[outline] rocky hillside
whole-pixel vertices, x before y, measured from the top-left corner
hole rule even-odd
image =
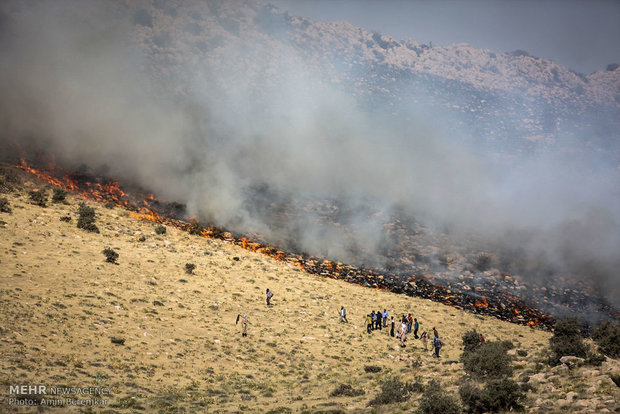
[[[586,76],[563,67],[552,61],[535,57],[522,50],[506,53],[497,53],[465,44],[438,47],[419,43],[412,39],[396,40],[385,34],[368,31],[345,22],[324,23],[290,15],[285,11],[254,1],[184,3],[157,2],[128,3],[128,11],[141,45],[153,59],[153,69],[161,78],[178,79],[179,71],[191,68],[182,84],[195,89],[197,79],[221,82],[220,87],[233,84],[260,83],[261,89],[270,82],[281,83],[283,76],[306,78],[319,74],[327,84],[341,88],[356,98],[361,106],[374,110],[378,108],[400,115],[413,116],[421,112],[443,113],[442,120],[450,119],[449,131],[474,137],[492,145],[499,143],[515,150],[567,145],[568,138],[577,138],[588,145],[607,150],[618,151],[620,108],[620,69],[613,66]],[[296,73],[282,72],[292,64]]]
[[[463,334],[473,328],[486,336],[487,341],[510,341],[514,347],[509,353],[514,371],[510,376],[525,393],[519,401],[531,412],[545,412],[559,408],[575,412],[613,412],[618,409],[618,388],[611,379],[620,371],[618,360],[606,359],[600,367],[585,366],[575,357],[552,369],[547,363],[550,333],[461,311],[437,303],[306,274],[290,264],[221,241],[194,236],[173,227],[157,228],[157,224],[132,218],[128,211],[87,201],[85,206],[94,208],[98,233],[78,228],[80,197],[73,194],[51,200],[53,187],[4,166],[0,220],[0,276],[3,280],[0,298],[0,382],[2,386],[1,412],[38,412],[36,407],[7,406],[9,399],[30,400],[37,406],[58,396],[9,394],[11,384],[44,385],[51,387],[102,387],[108,394],[96,397],[112,412],[283,412],[411,412],[420,406],[437,381],[458,402],[458,389],[465,374],[461,360]],[[445,345],[440,359],[433,358],[421,341],[410,338],[404,349],[384,330],[366,334],[363,315],[383,307],[393,315],[412,312],[426,332],[436,326]],[[382,391],[398,385],[394,378],[407,385],[403,399]],[[248,315],[248,337],[243,337],[235,321],[238,314]],[[275,292],[272,307],[267,307],[264,301],[266,287]],[[62,405],[67,412],[90,412],[90,407]],[[338,322],[338,309],[347,307],[349,324]],[[119,254],[115,258],[102,252],[108,248]],[[68,398],[92,401],[91,395]],[[42,197],[29,193],[43,189]]]

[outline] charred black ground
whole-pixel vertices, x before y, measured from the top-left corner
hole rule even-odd
[[[462,272],[450,267],[455,258],[448,250],[432,255],[425,252],[416,236],[428,230],[415,221],[391,217],[389,223],[390,247],[383,252],[389,259],[384,266],[371,267],[350,265],[323,257],[315,257],[275,243],[269,243],[256,234],[248,235],[231,232],[210,223],[204,223],[187,216],[184,205],[177,202],[166,202],[139,188],[122,185],[116,181],[94,173],[84,165],[73,172],[60,168],[51,161],[40,156],[33,160],[20,159],[16,166],[49,183],[102,203],[127,208],[135,218],[172,225],[199,236],[219,238],[247,249],[253,250],[296,265],[306,272],[378,289],[386,289],[396,293],[425,298],[471,312],[493,316],[506,321],[549,329],[553,326],[554,318],[575,311],[593,310],[601,318],[617,319],[619,312],[594,294],[588,286],[579,286],[566,280],[561,281],[566,288],[526,284],[508,273],[489,268],[494,256],[477,251],[469,271]],[[336,202],[323,201],[318,204],[325,212],[321,219],[336,222],[343,213]],[[285,206],[280,205],[268,212],[274,221],[288,214]],[[293,211],[302,211],[313,207],[310,202],[302,208],[298,205]]]

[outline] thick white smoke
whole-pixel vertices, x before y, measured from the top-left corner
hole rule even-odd
[[[187,203],[190,214],[242,232],[257,232],[274,241],[334,259],[380,261],[380,255],[373,256],[385,242],[383,224],[395,209],[433,224],[448,225],[463,231],[473,231],[505,250],[544,259],[562,271],[593,278],[610,299],[617,293],[620,243],[620,171],[603,164],[595,156],[544,155],[493,162],[484,151],[445,134],[439,125],[452,121],[447,112],[428,113],[405,120],[392,116],[389,108],[361,109],[361,99],[330,81],[319,68],[311,66],[283,39],[255,30],[252,14],[263,7],[255,4],[187,3],[171,11],[160,3],[60,2],[4,3],[1,22],[0,113],[2,140],[35,146],[54,153],[66,163],[108,167],[111,175],[133,181],[165,197]],[[339,227],[320,220],[320,213],[304,211],[300,205],[318,200],[337,200],[346,212]],[[284,213],[275,220],[261,209],[277,210],[279,205]],[[209,30],[225,22],[231,30],[214,34]],[[354,232],[358,251],[352,251],[350,234]],[[237,19],[229,13],[239,7]]]

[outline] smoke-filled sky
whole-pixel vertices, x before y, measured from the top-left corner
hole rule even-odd
[[[271,3],[296,15],[322,21],[346,21],[369,30],[373,30],[400,40],[407,38],[426,44],[443,45],[464,43],[501,53],[517,50],[524,50],[535,56],[553,60],[567,68],[586,74],[603,69],[610,63],[620,63],[620,1],[612,0],[464,0],[381,0],[271,0]]]
[[[93,168],[105,166],[113,177],[133,181],[163,197],[186,203],[190,214],[240,232],[256,231],[271,240],[295,243],[295,248],[345,261],[366,260],[385,247],[384,222],[395,210],[425,220],[427,224],[449,224],[465,231],[475,230],[493,244],[547,261],[561,273],[578,273],[604,291],[617,293],[620,243],[620,170],[602,163],[600,153],[584,151],[586,141],[575,143],[581,154],[540,153],[498,165],[490,162],[488,153],[472,144],[477,140],[447,134],[442,125],[463,121],[452,112],[431,106],[399,104],[409,118],[394,118],[392,108],[373,107],[371,114],[359,97],[325,79],[325,74],[311,66],[280,32],[265,36],[255,16],[265,11],[258,6],[225,2],[186,2],[178,6],[168,2],[106,2],[70,0],[51,2],[8,2],[0,18],[0,140],[43,148],[73,166],[84,163]],[[341,204],[340,226],[320,221],[319,213],[295,210],[298,204],[310,199],[335,200]],[[349,230],[369,254],[361,255],[349,249]],[[527,107],[528,116],[536,117],[547,109],[534,103]],[[273,29],[274,16],[267,14],[268,29]],[[277,221],[267,213],[284,211]],[[554,137],[564,144],[569,140],[563,136]],[[431,83],[424,90],[434,93]]]

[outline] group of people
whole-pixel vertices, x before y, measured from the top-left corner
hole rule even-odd
[[[405,347],[409,334],[413,333],[413,338],[421,340],[426,351],[428,347],[429,334],[424,330],[419,337],[418,334],[420,325],[417,319],[410,314],[407,315],[403,314],[397,329],[394,316],[391,316],[390,336],[400,339],[400,343],[401,347]],[[387,323],[390,316],[386,308],[383,312],[374,310],[367,314],[364,320],[366,324],[367,333],[370,334],[374,330],[381,330],[387,327]],[[435,357],[440,357],[439,352],[443,345],[440,339],[436,328],[433,326],[433,339],[431,344],[431,348]],[[236,325],[241,319],[242,327],[242,336],[247,336],[247,316],[237,315]],[[344,323],[348,323],[346,308],[342,305],[340,311],[340,322]],[[267,306],[271,306],[271,300],[273,296],[273,292],[268,289],[266,291],[266,302]]]
[[[403,314],[397,327],[394,316],[391,317],[390,326],[390,336],[400,339],[400,343],[401,347],[405,347],[409,334],[413,333],[414,339],[421,339],[425,349],[428,350],[428,345],[429,335],[425,330],[418,336],[420,325],[419,321],[409,313],[408,315]],[[379,311],[373,311],[365,316],[365,321],[368,335],[374,330],[381,330],[387,327],[387,322],[390,317],[388,312],[385,308],[383,312]],[[443,345],[440,339],[436,328],[433,326],[433,339],[431,344],[431,348],[435,357],[440,357],[439,352]],[[342,306],[340,312],[340,322],[349,322],[346,318],[346,309]]]
[[[365,319],[367,327],[367,331],[369,335],[373,330],[382,330],[382,328],[387,327],[387,321],[389,314],[385,308],[383,312],[379,311],[381,310],[373,311],[367,315]],[[341,308],[344,309],[344,307]]]

